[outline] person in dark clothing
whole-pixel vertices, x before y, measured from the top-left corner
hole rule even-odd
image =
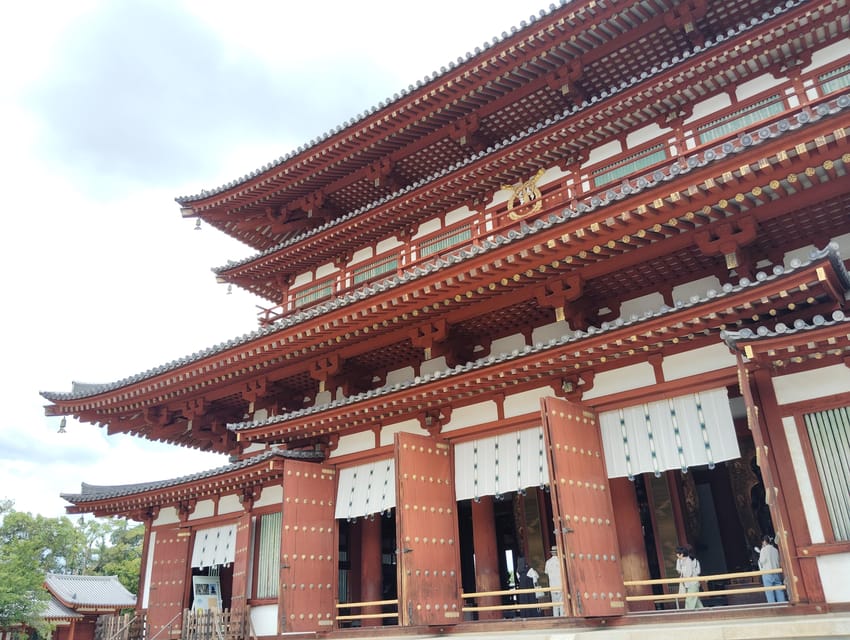
[[[540,575],[531,567],[529,567],[524,557],[519,557],[517,564],[517,589],[534,589],[537,585],[537,579]],[[517,594],[518,604],[525,605],[537,603],[537,598],[534,592]],[[537,608],[522,608],[518,611],[521,617],[538,617],[541,611]]]

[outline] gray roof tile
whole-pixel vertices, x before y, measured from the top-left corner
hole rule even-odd
[[[136,603],[136,597],[125,588],[115,576],[89,576],[48,573],[45,578],[45,584],[47,588],[56,598],[72,607],[76,605],[91,607],[133,607]]]

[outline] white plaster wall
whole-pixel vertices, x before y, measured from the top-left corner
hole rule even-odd
[[[330,457],[336,457],[358,452],[373,449],[375,440],[372,430],[341,436],[337,447],[331,452]]]
[[[274,604],[267,605],[253,606],[250,609],[251,622],[256,636],[277,636],[278,605]]]
[[[312,281],[313,277],[311,272],[306,272],[297,275],[293,282],[292,287],[298,287],[306,284]]]
[[[406,367],[388,372],[386,378],[386,386],[387,386],[411,380],[414,378],[415,374],[413,367]]]
[[[703,278],[674,287],[672,291],[672,296],[674,301],[689,302],[692,296],[705,297],[708,290],[721,291],[722,285],[716,276],[711,276]]]
[[[445,225],[449,226],[464,219],[476,214],[476,212],[471,210],[469,207],[465,205],[446,214],[445,219]]]
[[[622,145],[619,141],[615,140],[596,147],[592,149],[586,162],[582,165],[582,169],[615,156],[622,152]]]
[[[253,415],[253,421],[263,421],[268,419],[269,413],[267,408],[262,408],[256,410]]]
[[[570,175],[570,172],[561,170],[557,165],[546,169],[543,174],[538,180],[537,182],[538,188],[547,185],[553,182],[561,180]]]
[[[782,419],[783,429],[787,439],[790,451],[792,465],[796,481],[799,487],[805,515],[813,543],[821,543],[825,541],[824,533],[819,518],[811,478],[807,469],[799,436],[793,417],[789,416]]]
[[[153,521],[152,526],[166,525],[179,523],[179,518],[175,507],[167,507],[160,510],[158,517]]]
[[[685,124],[687,124],[701,119],[719,111],[731,105],[731,98],[725,93],[721,93],[695,104],[691,116],[685,120]]]
[[[506,396],[504,403],[504,414],[506,418],[522,415],[534,412],[539,414],[541,410],[540,398],[554,396],[554,392],[550,386],[544,386],[544,387]]]
[[[347,265],[353,265],[360,262],[367,260],[373,256],[373,253],[371,247],[365,247],[354,252],[352,258]]]
[[[850,391],[850,368],[843,365],[833,365],[820,369],[796,373],[773,378],[773,384],[779,405],[822,397]]]
[[[457,408],[453,410],[450,421],[443,426],[442,432],[448,432],[497,420],[498,416],[497,404],[493,401],[487,401],[467,406]]]
[[[143,609],[147,609],[149,605],[149,596],[151,579],[154,562],[154,551],[156,544],[156,531],[151,531],[148,544],[144,582],[141,605]]]
[[[404,243],[394,237],[383,240],[377,244],[376,251],[376,255],[390,250],[398,247],[403,246]]]
[[[423,362],[420,367],[420,371],[422,376],[428,375],[437,371],[445,371],[448,367],[444,356],[439,356],[441,357],[431,359]]]
[[[254,502],[254,507],[260,507],[281,504],[283,499],[283,489],[281,485],[271,485],[263,488],[259,499]]]
[[[219,499],[218,512],[221,514],[234,513],[242,510],[243,508],[238,496],[235,494],[228,494],[230,495],[223,496]]]
[[[263,443],[253,443],[245,447],[244,454],[253,454],[261,452],[267,449],[267,445]]]
[[[665,357],[662,362],[662,369],[665,380],[674,380],[709,371],[736,366],[736,359],[724,342],[686,352]]]
[[[320,279],[337,271],[338,271],[337,267],[332,263],[328,263],[318,267],[316,270],[316,280]]]
[[[619,316],[625,320],[629,320],[634,316],[638,318],[647,312],[656,312],[665,304],[663,297],[660,293],[653,293],[640,297],[625,301],[622,303]]]
[[[400,432],[414,433],[420,435],[429,436],[428,432],[421,428],[418,420],[409,420],[402,422],[387,426],[382,429],[380,435],[380,446],[392,444],[394,440],[394,434]]]
[[[803,69],[801,73],[806,73],[844,56],[850,51],[850,38],[846,38],[842,40],[822,48],[813,53],[810,65]]]
[[[188,518],[190,521],[210,517],[215,515],[215,505],[212,499],[198,501],[194,510]]]
[[[780,81],[775,78],[771,74],[767,73],[737,86],[736,91],[736,96],[738,100],[743,100],[762,92],[778,87]]]
[[[842,553],[817,558],[818,567],[824,591],[827,603],[850,602],[850,581],[848,577],[850,573],[850,553]]]
[[[414,240],[425,235],[438,231],[441,227],[440,220],[435,218],[431,220],[424,222],[420,225],[416,233],[413,237]]]
[[[333,397],[333,393],[330,389],[326,389],[325,391],[317,393],[315,400],[312,406],[320,406],[328,404],[332,401]]]
[[[502,353],[511,353],[516,350],[521,350],[526,346],[524,336],[521,334],[514,334],[493,341],[491,345],[491,354],[495,355]]]
[[[655,374],[651,365],[645,362],[600,373],[595,376],[593,387],[582,395],[584,401],[655,384]]]
[[[564,336],[572,336],[574,332],[570,328],[569,324],[565,321],[560,321],[541,326],[535,329],[532,333],[532,344],[540,343],[545,344],[551,340],[560,338]]]
[[[633,148],[647,142],[664,134],[672,132],[672,129],[668,127],[663,129],[657,124],[654,123],[630,133],[626,139],[626,148]]]

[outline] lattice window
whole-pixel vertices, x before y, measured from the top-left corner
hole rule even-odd
[[[819,75],[818,80],[822,93],[825,95],[843,88],[850,87],[850,64],[846,64],[832,71]]]
[[[294,303],[295,307],[303,307],[317,301],[330,297],[333,293],[333,285],[334,281],[332,279],[317,283],[313,285],[295,292],[294,295]]]
[[[699,127],[698,132],[700,143],[706,143],[735,132],[772,116],[780,114],[785,108],[779,94],[772,96]]]
[[[440,252],[464,242],[468,242],[472,237],[472,230],[471,225],[466,225],[461,227],[450,230],[424,241],[419,244],[419,253],[420,257],[426,257]]]
[[[278,596],[282,514],[278,512],[262,515],[259,520],[259,528],[256,545],[258,557],[257,562],[257,575],[256,598],[273,598]]]
[[[628,156],[592,172],[594,184],[597,187],[619,180],[635,172],[653,165],[666,159],[666,153],[661,144],[654,146],[639,153]]]
[[[358,284],[369,281],[387,273],[396,271],[398,267],[398,255],[389,255],[357,267],[352,270],[353,283]]]
[[[836,541],[850,541],[850,406],[803,415],[812,449],[834,536]]]

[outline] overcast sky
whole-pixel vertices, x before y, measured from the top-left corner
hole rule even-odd
[[[16,509],[55,517],[65,512],[60,492],[78,493],[81,483],[120,484],[169,478],[227,463],[223,457],[121,437],[106,437],[104,428],[69,420],[66,434],[58,434],[59,418],[45,418],[40,391],[70,391],[72,381],[99,383],[120,380],[255,329],[258,300],[215,283],[212,268],[254,253],[209,227],[196,232],[192,221],[182,219],[174,199],[234,180],[310,141],[548,7],[544,0],[324,1],[320,2],[173,0],[155,1],[35,0],[7,4],[0,25],[0,184],[3,198],[0,249],[3,271],[2,412],[0,416],[0,496],[14,499]]]

